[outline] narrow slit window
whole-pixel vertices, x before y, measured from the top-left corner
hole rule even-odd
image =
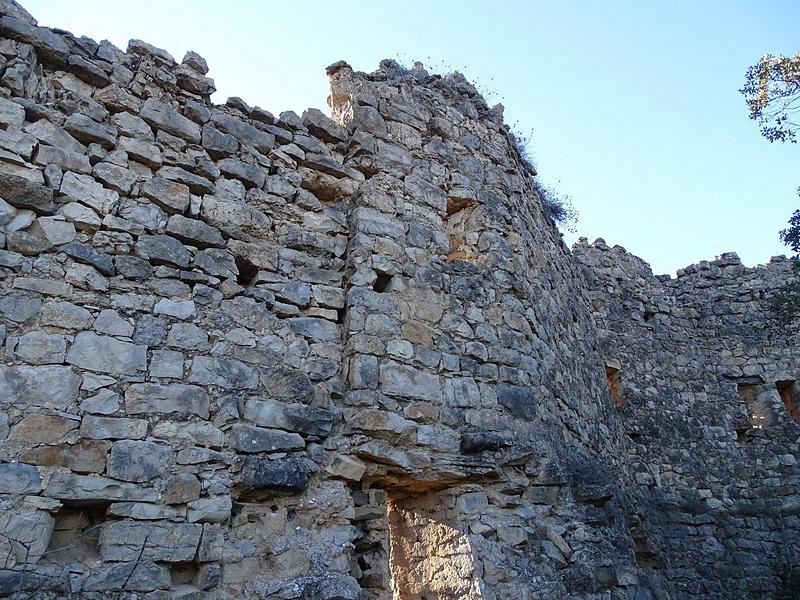
[[[621,366],[618,360],[608,360],[605,364],[605,369],[606,377],[612,401],[615,407],[619,407],[625,404],[625,399],[621,375],[620,372]]]
[[[796,422],[800,422],[800,384],[794,380],[783,380],[775,382],[776,388],[784,406],[790,418]]]

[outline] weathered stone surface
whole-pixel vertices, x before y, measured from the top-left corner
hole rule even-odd
[[[68,57],[70,53],[68,46],[61,36],[44,27],[38,27],[14,16],[6,15],[0,18],[0,33],[4,36],[33,46],[42,60],[50,64],[60,67],[66,66]]]
[[[194,302],[190,300],[186,301],[175,301],[167,299],[161,299],[155,304],[153,311],[155,315],[165,315],[184,320],[194,316],[196,308]]]
[[[170,265],[182,268],[188,267],[190,259],[190,252],[177,240],[171,236],[163,235],[142,235],[137,242],[135,247],[136,255],[155,264],[161,264]]]
[[[255,389],[258,384],[258,376],[253,370],[245,364],[237,360],[218,357],[198,356],[193,361],[189,378],[189,382],[204,385],[215,385],[227,389]]]
[[[41,490],[41,480],[38,471],[34,466],[20,463],[0,463],[0,493],[7,494],[13,494],[36,493]]]
[[[43,493],[47,497],[69,500],[106,501],[122,500],[131,501],[153,501],[157,500],[157,494],[151,489],[144,488],[140,485],[128,483],[106,477],[102,477],[56,472],[50,479]]]
[[[119,202],[119,194],[112,190],[107,190],[90,176],[71,172],[66,172],[61,180],[60,193],[73,200],[88,206],[100,215],[105,215],[113,211]]]
[[[245,425],[234,425],[230,432],[230,446],[241,452],[253,453],[283,451],[303,448],[305,444],[302,437],[295,433],[289,433],[276,429],[270,429]]]
[[[90,265],[106,276],[110,276],[114,275],[115,271],[114,263],[112,257],[85,244],[74,242],[62,245],[59,249],[78,262]]]
[[[221,496],[219,497],[198,499],[188,503],[187,508],[187,520],[191,523],[197,522],[202,523],[224,523],[231,517],[232,503],[230,496]]]
[[[11,548],[15,555],[17,566],[27,565],[31,566],[36,564],[47,550],[53,530],[55,519],[45,511],[35,510],[35,511],[11,516],[4,528],[3,534],[10,542]]]
[[[98,571],[88,576],[83,586],[83,590],[90,592],[109,592],[122,589],[134,592],[150,592],[156,590],[168,589],[171,584],[169,569],[150,560],[134,560],[127,562],[112,563]]]
[[[147,433],[148,427],[148,422],[144,419],[134,419],[115,417],[103,417],[91,415],[85,415],[81,421],[80,430],[81,435],[87,438],[94,439],[143,439]]]
[[[329,342],[338,339],[339,335],[339,330],[336,324],[326,320],[322,319],[307,317],[297,317],[290,319],[290,325],[293,331],[298,334],[318,342]]]
[[[396,363],[386,363],[381,366],[380,373],[380,388],[382,392],[387,394],[437,402],[442,400],[441,384],[438,377],[429,373]]]
[[[125,393],[125,409],[127,414],[174,413],[185,415],[197,415],[203,418],[208,418],[209,412],[209,397],[206,391],[201,387],[192,385],[176,384],[165,385],[149,384],[132,384]]]
[[[128,520],[123,520],[105,524],[100,532],[99,541],[101,556],[105,561],[120,561],[153,560],[161,562],[186,562],[194,560],[203,529],[203,525],[191,523],[145,523]]]
[[[253,491],[279,493],[298,493],[304,491],[308,484],[308,472],[306,466],[298,459],[274,460],[255,457],[246,457],[241,475],[241,482],[244,487]]]
[[[107,454],[111,446],[110,442],[90,440],[81,440],[74,444],[63,444],[36,448],[23,452],[19,457],[23,461],[37,465],[48,466],[63,466],[79,473],[101,473],[105,471]]]
[[[86,144],[97,143],[106,148],[113,148],[116,141],[116,129],[112,126],[101,124],[87,116],[80,113],[74,113],[65,120],[64,128],[77,139]]]
[[[148,198],[160,207],[169,213],[183,213],[189,205],[190,199],[190,192],[187,185],[159,177],[154,177],[146,182],[141,191],[142,195]]]
[[[161,165],[163,161],[162,153],[158,146],[147,141],[147,139],[139,139],[136,137],[121,137],[119,141],[119,148],[125,151],[131,159],[135,160],[153,169],[158,169]],[[154,199],[154,202],[158,203],[158,201]]]
[[[33,413],[27,415],[18,423],[12,427],[9,441],[37,443],[52,443],[59,440],[78,426],[78,421],[53,415]]]
[[[47,325],[64,329],[77,331],[87,329],[92,325],[94,318],[90,312],[86,309],[70,302],[62,301],[52,301],[42,305],[40,321],[43,325]]]
[[[20,359],[32,364],[59,364],[63,363],[66,350],[66,339],[60,335],[50,334],[40,331],[31,331],[21,336],[18,343],[17,352]]]
[[[0,172],[0,197],[10,204],[18,208],[32,210],[40,214],[52,214],[56,211],[53,201],[53,193],[51,189],[45,186],[37,184],[25,178]]]
[[[498,403],[508,409],[511,414],[517,417],[529,419],[535,418],[537,413],[537,405],[536,400],[531,391],[525,387],[506,384],[498,384],[497,389],[497,399]]]
[[[332,412],[325,409],[310,407],[306,405],[297,403],[287,403],[283,401],[248,399],[245,405],[243,416],[257,425],[312,435],[323,436],[329,434],[333,426],[334,416]]]
[[[145,371],[147,367],[147,361],[146,346],[124,342],[108,336],[100,336],[92,332],[80,332],[66,354],[66,362],[86,369],[108,373],[135,375],[138,371]]]
[[[183,472],[171,478],[166,482],[162,498],[163,501],[168,504],[181,504],[191,502],[199,497],[201,490],[201,485],[195,475]]]
[[[192,143],[200,143],[200,127],[179,113],[169,105],[154,99],[150,97],[144,104],[139,114],[141,118],[153,127],[160,129],[185,140]]]
[[[167,226],[167,233],[183,242],[200,248],[217,247],[223,247],[225,242],[219,230],[195,219],[186,218],[180,215],[174,215],[170,217]]]
[[[169,445],[146,441],[123,440],[114,443],[109,455],[107,472],[111,476],[124,481],[142,482],[166,475],[172,456],[172,451]]]
[[[0,397],[20,406],[28,405],[61,409],[66,409],[77,400],[81,377],[70,368],[61,366],[18,366],[14,367],[0,366]]]

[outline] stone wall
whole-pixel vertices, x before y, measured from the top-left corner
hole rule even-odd
[[[800,554],[800,453],[800,419],[796,380],[800,379],[800,353],[794,336],[772,329],[766,320],[770,298],[792,275],[795,262],[778,256],[765,266],[746,268],[734,252],[680,270],[675,278],[653,276],[648,265],[619,246],[609,247],[602,239],[589,244],[583,238],[572,250],[582,265],[598,321],[598,335],[607,358],[618,373],[624,397],[618,409],[630,444],[630,463],[649,510],[644,517],[660,535],[660,555],[656,557],[679,598],[772,598],[785,564],[797,567]]]
[[[133,39],[126,50],[39,26],[18,4],[0,2],[0,319],[3,341],[0,394],[0,595],[18,598],[252,598],[322,600],[389,599],[656,599],[704,597],[763,597],[778,581],[766,563],[778,544],[777,510],[790,537],[798,530],[792,506],[796,425],[775,412],[783,438],[772,428],[747,433],[754,468],[728,463],[703,471],[694,458],[732,458],[723,430],[745,411],[741,402],[722,412],[698,371],[712,364],[689,329],[705,332],[690,316],[677,316],[661,351],[681,365],[674,386],[665,360],[653,366],[637,343],[641,317],[627,303],[630,289],[643,298],[663,286],[635,259],[581,246],[573,257],[540,202],[499,107],[491,108],[461,75],[435,76],[385,60],[373,74],[356,73],[343,61],[328,67],[330,112],[272,113],[233,97],[220,107],[209,102],[214,86],[203,58],[191,51],[180,63],[158,48]],[[777,401],[769,389],[774,378],[786,397],[794,357],[788,352],[756,353],[730,342],[723,370],[746,388],[754,406]],[[724,292],[726,335],[736,341],[741,323],[732,310],[759,311],[732,287]],[[745,568],[715,568],[711,556],[747,560]],[[671,441],[647,442],[666,417]],[[741,517],[742,497],[767,513]],[[642,389],[667,405],[656,417],[652,400]],[[618,379],[612,402],[605,373]],[[689,405],[707,420],[689,421]],[[680,444],[693,434],[698,452]]]

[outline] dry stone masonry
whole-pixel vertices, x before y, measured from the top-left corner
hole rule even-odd
[[[762,328],[768,297],[792,272],[792,260],[748,270],[732,254],[682,270],[675,279],[654,276],[641,260],[601,241],[567,249],[533,186],[499,106],[492,109],[461,75],[430,76],[419,63],[409,70],[385,60],[373,74],[356,73],[344,61],[328,66],[330,118],[318,110],[276,115],[235,98],[214,106],[207,64],[192,51],[179,63],[164,50],[133,39],[126,50],[39,25],[18,3],[0,1],[0,442],[0,596],[14,598],[369,600],[631,600],[773,598],[784,567],[800,553],[799,440],[800,358],[788,336],[769,336]]]

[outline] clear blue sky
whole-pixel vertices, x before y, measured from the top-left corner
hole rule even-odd
[[[651,263],[656,273],[668,272],[726,251],[737,250],[748,266],[789,251],[778,242],[777,233],[800,202],[795,190],[800,184],[800,145],[769,144],[748,119],[740,89],[746,68],[765,52],[793,54],[800,50],[800,1],[781,1],[577,2],[503,1],[487,2],[419,1],[303,1],[137,0],[20,0],[42,25],[59,27],[100,40],[105,37],[124,49],[129,38],[139,38],[166,49],[179,60],[188,48],[207,58],[218,89],[217,103],[234,94],[275,113],[317,107],[326,110],[327,82],[323,67],[342,58],[359,70],[373,71],[381,58],[396,58],[407,63],[419,59],[436,71],[459,69],[486,91],[490,103],[503,101],[507,121],[524,133],[533,130],[531,146],[542,180],[571,196],[580,216],[577,233],[564,235],[570,244],[578,234],[622,245]]]

